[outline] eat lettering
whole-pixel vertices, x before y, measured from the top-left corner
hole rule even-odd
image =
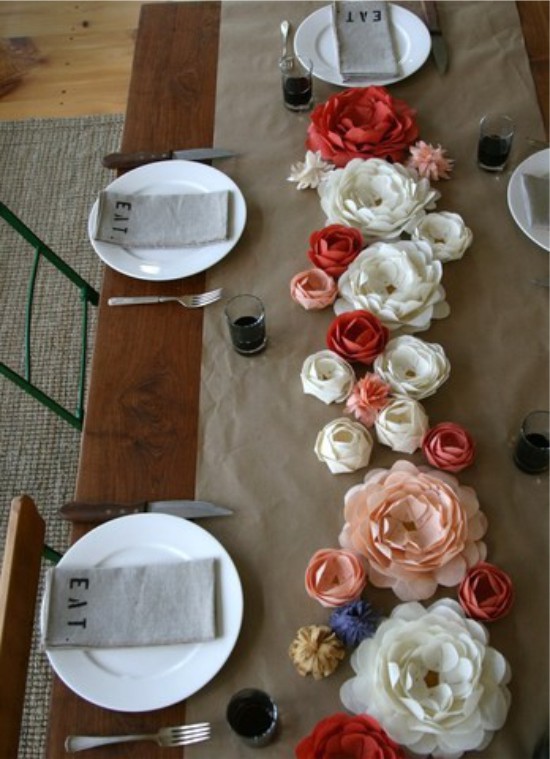
[[[367,22],[369,14],[370,13],[373,22],[377,22],[381,21],[381,10],[374,10],[372,11],[359,11],[359,17],[362,22]],[[348,11],[346,22],[349,22],[353,23],[356,19],[353,11]]]
[[[89,580],[85,578],[71,578],[69,582],[69,589],[78,588],[85,590],[89,590]],[[89,604],[87,601],[69,596],[67,607],[69,611],[85,607]],[[87,619],[85,616],[78,620],[70,620],[67,622],[68,626],[79,626],[85,629],[87,624]]]
[[[130,213],[132,208],[132,204],[128,202],[117,201],[115,205],[114,219],[115,223],[128,222]],[[128,232],[128,227],[117,227],[113,226],[112,229],[115,231],[126,233]]]

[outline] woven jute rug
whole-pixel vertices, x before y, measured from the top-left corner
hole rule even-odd
[[[87,218],[98,192],[114,178],[114,174],[101,166],[102,155],[119,149],[123,123],[123,115],[0,122],[0,199],[40,238],[96,289],[100,289],[103,266],[90,244],[87,233]],[[0,546],[3,552],[9,507],[12,497],[24,492],[33,498],[46,522],[46,541],[61,553],[67,548],[69,527],[57,514],[58,507],[74,494],[80,439],[80,433],[29,395],[4,378],[0,377]],[[79,364],[81,307],[78,291],[53,267],[41,264],[37,283],[32,346],[34,379],[47,393],[69,406],[75,408],[77,373]],[[23,324],[27,282],[33,250],[0,219],[0,359],[16,371],[21,371],[23,352]],[[27,698],[19,754],[19,759],[38,759],[43,756],[51,680],[51,672],[45,656],[38,646],[38,627],[36,623],[27,688]],[[93,308],[88,331],[89,357],[93,349],[95,312]]]

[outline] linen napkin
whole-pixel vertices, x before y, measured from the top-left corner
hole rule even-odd
[[[353,0],[344,0],[332,3],[333,26],[335,34],[340,74],[345,82],[360,78],[368,78],[373,80],[391,78],[399,76],[399,70],[388,3],[384,2]]]
[[[42,642],[45,648],[87,648],[147,646],[211,640],[215,636],[215,561],[212,557],[174,563],[117,567],[54,567],[47,573],[43,609]]]
[[[93,237],[100,241],[128,247],[140,247],[165,248],[208,244],[226,239],[228,234],[228,208],[229,190],[201,193],[154,195],[134,195],[105,190],[99,193],[97,218]]]
[[[522,174],[521,179],[525,209],[530,227],[550,228],[550,177],[536,176],[528,174]]]

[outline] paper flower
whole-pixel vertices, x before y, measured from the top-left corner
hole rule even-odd
[[[397,452],[412,453],[419,448],[429,427],[429,420],[421,404],[417,401],[406,396],[392,398],[379,413],[375,420],[375,428],[378,441]]]
[[[364,243],[361,232],[357,229],[339,224],[331,224],[320,230],[315,231],[310,235],[309,242],[310,246],[307,255],[314,265],[336,278],[341,275],[362,250]]]
[[[396,395],[405,395],[416,400],[420,400],[430,396],[448,379],[450,372],[450,364],[441,345],[434,343],[428,343],[416,337],[408,335],[404,335],[390,340],[382,353],[376,358],[373,366],[374,370],[391,388]]]
[[[309,149],[320,151],[323,158],[342,168],[353,158],[377,158],[394,161],[402,161],[408,156],[408,147],[415,142],[419,134],[414,111],[403,101],[392,97],[385,88],[377,86],[368,86],[348,89],[337,93],[315,107],[311,114],[311,122],[308,130],[306,144]]]
[[[320,269],[315,268],[298,273],[291,279],[290,286],[290,292],[293,300],[307,310],[319,310],[325,308],[333,303],[337,295],[338,291],[336,283],[332,276]]]
[[[514,597],[514,592],[511,578],[502,570],[491,564],[484,562],[480,562],[468,571],[459,588],[459,600],[462,607],[468,616],[481,621],[493,621],[499,619],[508,613],[513,603]]]
[[[365,161],[357,158],[349,162],[345,168],[333,170],[318,188],[321,205],[329,224],[338,223],[359,229],[365,238],[381,238],[387,240],[397,238],[404,232],[412,232],[427,211],[435,207],[435,202],[440,196],[439,192],[431,187],[428,180],[419,178],[414,172],[397,163],[392,164],[376,158]]]
[[[302,627],[298,630],[297,635],[289,647],[289,655],[299,674],[303,676],[310,675],[316,680],[322,679],[333,673],[346,654],[344,645],[327,625],[311,625]]]
[[[467,619],[458,603],[447,598],[436,602],[426,609],[419,603],[401,604],[394,608],[389,619],[382,622],[373,637],[363,641],[352,655],[351,663],[356,676],[344,683],[340,692],[343,705],[353,713],[367,712],[380,723],[392,739],[417,755],[451,759],[457,759],[466,751],[481,750],[489,744],[495,732],[505,723],[511,699],[507,685],[511,676],[508,662],[498,651],[488,645],[488,633],[480,623]]]
[[[348,396],[354,384],[355,376],[353,369],[347,361],[331,350],[323,350],[311,355],[305,359],[300,374],[304,393],[315,396],[326,404],[337,402],[343,402]]]
[[[327,759],[341,757],[347,759],[406,759],[404,752],[387,734],[373,718],[365,714],[354,716],[343,713],[337,713],[323,719],[316,725],[311,733],[300,741],[295,750],[295,759]]]
[[[410,157],[407,162],[407,166],[411,167],[418,171],[419,175],[432,181],[436,181],[440,179],[449,179],[452,168],[454,163],[453,159],[446,157],[446,151],[440,145],[436,148],[432,145],[420,140],[415,145],[410,147]]]
[[[333,474],[348,473],[367,466],[371,455],[373,443],[371,435],[363,425],[343,417],[329,422],[319,433],[316,440],[314,450],[319,461],[324,462]]]
[[[450,472],[458,472],[471,465],[475,456],[475,443],[467,430],[457,424],[449,422],[444,422],[436,425],[428,431],[422,442],[422,450],[426,458],[431,465]]]
[[[309,150],[306,153],[304,162],[298,162],[292,165],[290,171],[290,175],[286,180],[297,183],[297,189],[300,190],[310,188],[316,189],[324,179],[328,172],[332,171],[334,167],[323,160],[319,151],[314,152]]]
[[[378,414],[389,402],[389,394],[391,390],[390,386],[385,382],[376,374],[368,372],[363,377],[357,381],[347,399],[345,408],[345,412],[353,415],[359,421],[367,427],[373,426]]]
[[[306,569],[305,578],[305,584],[308,595],[319,602],[323,607],[338,607],[346,604],[360,596],[366,584],[366,574],[363,561],[358,555],[344,549],[319,549],[311,558]]]
[[[461,216],[455,213],[442,211],[429,213],[421,219],[412,233],[412,238],[416,240],[423,240],[431,244],[434,258],[444,263],[462,258],[465,252],[473,242],[473,235],[471,231],[465,224]]]
[[[374,314],[364,309],[357,309],[337,316],[330,325],[326,339],[328,348],[348,361],[369,364],[383,351],[388,341],[389,335],[388,330]]]
[[[380,615],[374,611],[368,602],[363,600],[356,600],[336,609],[332,612],[329,620],[329,624],[331,628],[342,642],[349,647],[355,647],[364,639],[373,635],[380,621]]]
[[[345,523],[339,538],[341,547],[356,551],[366,558],[368,581],[376,587],[391,587],[400,600],[419,600],[431,597],[439,584],[448,587],[456,586],[462,581],[468,569],[486,558],[486,547],[482,540],[487,528],[487,519],[480,509],[476,493],[471,487],[461,486],[455,476],[425,467],[417,467],[408,461],[399,460],[389,469],[370,469],[362,484],[354,486],[346,493],[344,515]]]
[[[426,242],[398,240],[399,241],[374,243],[363,251],[340,277],[338,284],[340,296],[334,304],[334,310],[337,315],[356,309],[363,309],[372,312],[390,331],[399,330],[405,333],[414,333],[428,329],[432,320],[448,316],[450,309],[445,299],[446,295],[441,282],[443,270],[441,263],[433,258],[431,247]]]

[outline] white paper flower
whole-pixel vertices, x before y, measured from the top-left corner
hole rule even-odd
[[[390,385],[396,395],[405,395],[416,400],[420,400],[434,394],[439,387],[446,381],[450,373],[450,363],[441,344],[429,343],[410,335],[404,335],[390,340],[387,344],[384,352],[375,359],[373,368],[383,381]]]
[[[466,751],[482,750],[489,744],[495,732],[504,725],[512,698],[507,685],[511,677],[510,665],[499,652],[490,646],[487,631],[481,624],[467,618],[459,603],[450,599],[442,599],[426,608],[418,602],[403,603],[394,608],[390,617],[380,624],[374,636],[363,641],[351,656],[351,663],[356,675],[342,685],[340,695],[343,705],[354,714],[366,713],[377,720],[393,740],[420,756],[431,756],[438,759],[457,759]]]
[[[443,269],[442,264],[434,259],[430,245],[426,242],[397,240],[389,242],[382,241],[372,244],[362,251],[341,276],[338,283],[340,295],[333,307],[337,315],[349,310],[365,309],[376,315],[388,329],[411,333],[428,329],[433,318],[445,318],[451,311],[445,299],[446,295],[441,282]]]
[[[297,189],[317,188],[327,175],[330,172],[334,169],[333,165],[323,160],[320,151],[315,152],[308,150],[306,153],[304,162],[298,162],[292,165],[290,171],[290,175],[286,180],[297,183]]]
[[[372,451],[373,441],[369,431],[361,424],[344,417],[329,422],[319,433],[316,440],[314,450],[318,459],[326,464],[333,474],[349,473],[368,465]]]
[[[377,158],[371,158],[367,160],[353,159],[342,169],[335,169],[318,188],[322,207],[328,219],[327,223],[338,223],[358,228],[365,237],[389,239],[397,238],[403,231],[412,232],[424,214],[426,209],[434,208],[440,193],[432,188],[428,180],[419,177],[416,172],[397,163],[393,164]]]
[[[349,396],[355,381],[355,374],[351,365],[337,354],[329,350],[323,350],[309,356],[304,362],[300,373],[304,393],[315,396],[327,404],[335,402],[343,402]]]
[[[465,224],[461,216],[455,213],[445,212],[429,213],[421,219],[412,234],[413,239],[427,241],[432,247],[434,258],[444,263],[462,258],[466,249],[472,244],[473,236],[471,231]]]
[[[421,446],[422,440],[429,428],[429,420],[421,404],[414,399],[404,396],[400,396],[393,399],[385,408],[381,410],[375,422],[375,426],[377,437],[380,443],[387,445],[397,452],[412,453]]]

